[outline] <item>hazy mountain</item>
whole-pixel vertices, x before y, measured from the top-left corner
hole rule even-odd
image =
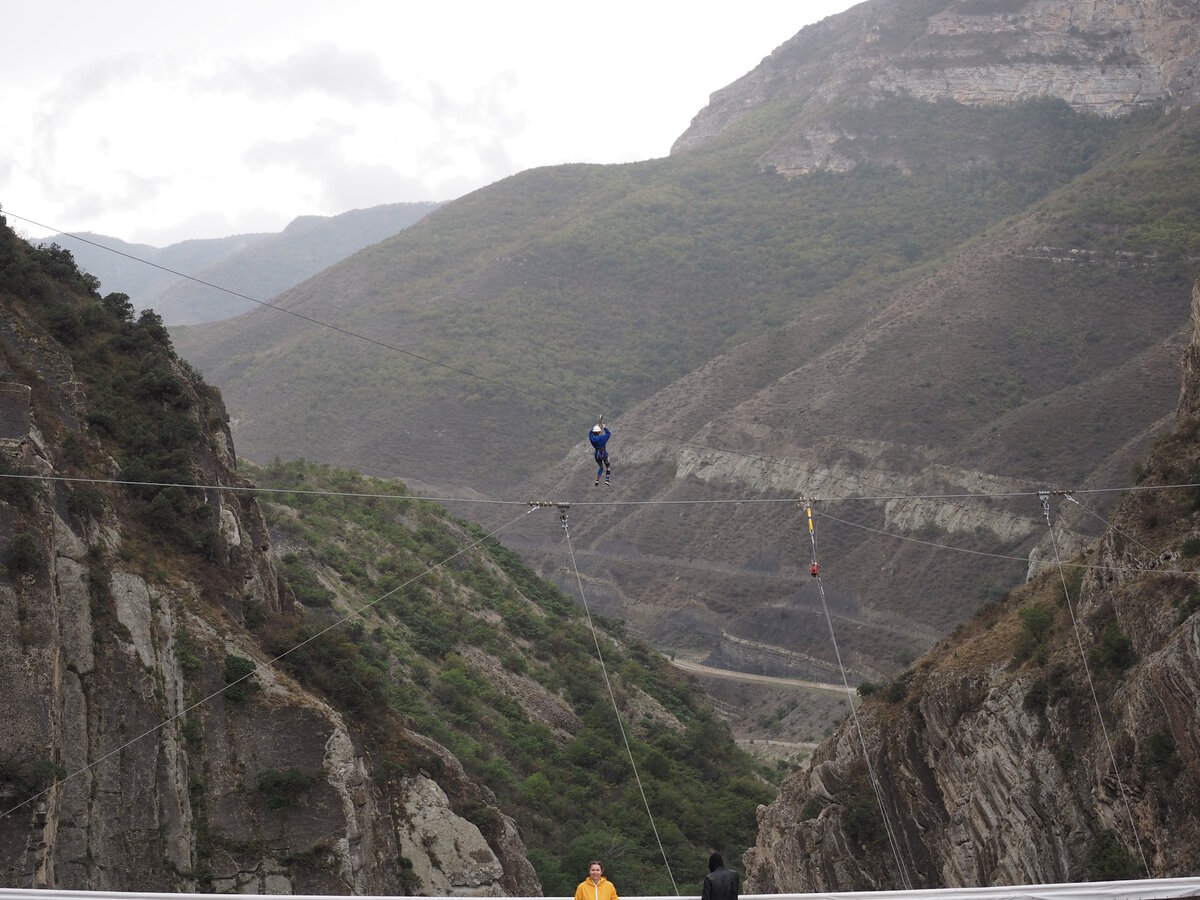
[[[740,81],[716,94],[668,159],[622,166],[567,166],[526,172],[444,206],[418,226],[349,258],[279,298],[285,307],[386,344],[385,348],[294,319],[258,313],[176,334],[179,345],[225,392],[242,451],[259,460],[305,456],[417,479],[448,491],[592,500],[590,453],[581,440],[598,412],[614,423],[615,498],[645,501],[815,497],[835,612],[853,625],[846,654],[858,677],[891,673],[977,608],[1023,578],[1041,533],[1031,492],[1046,484],[1118,486],[1173,409],[1171,363],[1184,343],[1189,278],[1200,250],[1200,130],[1192,103],[1199,18],[1194,6],[1172,3],[877,0],[805,29]],[[715,663],[829,676],[832,663],[809,572],[808,536],[795,504],[687,504],[592,508],[576,518],[581,553],[603,608],[660,643],[713,654]],[[1025,493],[1011,503],[901,497]],[[510,540],[534,554],[547,532],[529,529]],[[977,552],[968,562],[948,561],[939,541]],[[1082,514],[1067,523],[1081,541],[1099,527]],[[548,571],[563,564],[557,549],[541,557]]]
[[[213,321],[238,315],[256,306],[253,302],[231,292],[264,302],[356,251],[391,236],[409,226],[437,207],[437,203],[397,203],[346,212],[335,216],[301,216],[277,234],[249,234],[216,239],[191,240],[161,248],[130,244],[102,235],[84,234],[85,242],[64,234],[54,240],[71,252],[82,268],[98,278],[106,290],[127,293],[139,309],[153,308],[168,325]]]
[[[118,291],[128,294],[138,309],[150,308],[163,291],[180,279],[178,274],[201,272],[218,262],[239,253],[269,237],[266,233],[243,234],[220,238],[188,240],[160,248],[149,245],[130,243],[114,237],[88,232],[82,232],[77,235],[64,234],[33,242],[44,247],[56,243],[69,251],[81,268],[98,278],[106,291]]]

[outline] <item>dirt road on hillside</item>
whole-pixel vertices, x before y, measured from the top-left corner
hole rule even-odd
[[[671,662],[675,667],[693,674],[752,683],[766,684],[778,687],[785,687],[829,693],[844,697],[848,694],[843,684],[809,681],[739,672],[707,666],[692,661],[672,658]],[[857,694],[853,694],[854,702],[858,702]]]

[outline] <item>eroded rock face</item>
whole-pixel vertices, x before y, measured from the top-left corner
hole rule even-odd
[[[1192,342],[1186,351],[1182,361],[1183,375],[1178,412],[1178,417],[1184,421],[1192,421],[1200,419],[1200,284],[1192,288],[1192,313],[1193,329]]]
[[[214,526],[206,555],[190,556],[157,546],[124,517],[117,489],[89,493],[86,504],[68,481],[29,482],[0,495],[0,533],[9,566],[0,577],[0,680],[5,690],[0,719],[0,879],[5,885],[86,890],[191,891],[320,894],[540,894],[540,887],[514,826],[481,796],[476,803],[499,824],[490,838],[452,810],[446,794],[473,790],[460,765],[446,763],[441,784],[424,777],[396,785],[377,776],[375,756],[360,732],[334,709],[273,668],[243,626],[248,616],[285,613],[291,601],[271,564],[264,518],[237,478],[227,424],[195,420],[202,437],[193,458],[195,482],[208,485],[200,515]],[[55,476],[63,451],[44,434],[66,434],[87,443],[87,400],[65,353],[33,324],[0,310],[0,455],[11,470]],[[226,691],[231,657],[257,665],[245,695]],[[401,860],[421,859],[417,880]],[[31,371],[39,374],[36,385],[21,382]],[[175,373],[195,391],[183,366]]]
[[[1149,506],[1145,495],[1134,494],[1118,509],[1110,529],[1085,560],[1091,565],[1065,609],[1057,570],[1007,603],[1007,607],[940,645],[884,694],[894,695],[864,703],[858,718],[818,749],[807,768],[786,780],[777,802],[760,809],[758,843],[745,856],[748,892],[783,892],[1061,882],[1088,878],[1102,836],[1114,837],[1133,870],[1163,877],[1194,872],[1200,792],[1200,623],[1190,579],[1176,575],[1181,557],[1177,550],[1153,551],[1172,535],[1179,541],[1196,529],[1194,504]],[[1187,355],[1175,437],[1151,457],[1151,470],[1167,471],[1197,454],[1200,328]],[[1060,622],[1038,660],[1016,652],[1023,632],[1018,608],[1040,604]],[[1127,638],[1130,654],[1118,668],[1091,652],[1104,647],[1108,629]],[[1200,323],[1200,282],[1193,291],[1194,320]]]
[[[405,807],[409,810],[408,831],[401,836],[401,850],[413,863],[413,871],[419,875],[430,893],[441,896],[497,896],[501,894],[503,870],[478,828],[451,813],[448,797],[435,782],[424,776],[406,780],[403,798]]]
[[[1044,98],[1060,98],[1076,109],[1103,115],[1121,115],[1143,106],[1191,107],[1200,91],[1200,10],[1182,0],[1086,0],[1016,0],[1012,2],[920,4],[909,0],[872,0],[805,28],[738,81],[716,92],[671,149],[675,154],[701,145],[752,110],[777,98],[801,101],[796,128],[761,157],[762,164],[791,175],[817,169],[845,171],[858,163],[839,149],[839,142],[852,137],[835,117],[822,114],[837,100],[853,94],[861,102],[897,94],[928,101],[950,100],[970,104],[1009,103]],[[902,165],[903,160],[878,160]]]

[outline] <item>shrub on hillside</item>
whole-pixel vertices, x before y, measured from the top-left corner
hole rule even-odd
[[[259,686],[253,675],[256,669],[256,665],[252,660],[233,654],[227,654],[225,660],[225,667],[224,678],[226,686],[224,693],[226,698],[235,702],[240,702],[252,693],[258,690]]]
[[[877,805],[873,799],[863,797],[856,800],[847,810],[843,824],[843,829],[850,840],[862,846],[866,846],[879,840],[883,835],[884,831],[879,809]]]
[[[1090,665],[1101,671],[1121,672],[1132,666],[1138,660],[1130,637],[1121,630],[1115,619],[1111,619],[1105,626],[1098,644],[1089,653],[1088,657]]]
[[[1125,880],[1141,877],[1144,873],[1134,856],[1126,849],[1114,831],[1107,829],[1098,834],[1089,853],[1088,864],[1088,874],[1091,879],[1104,881]]]
[[[294,766],[284,770],[268,769],[260,772],[257,778],[257,789],[265,796],[268,809],[281,809],[295,803],[310,785],[310,779]]]
[[[31,531],[23,530],[15,533],[10,541],[5,558],[5,565],[10,572],[27,573],[32,571],[40,565],[41,558],[34,535]]]
[[[1022,627],[1016,639],[1013,652],[1014,658],[1020,662],[1040,652],[1044,647],[1054,620],[1054,613],[1044,605],[1030,603],[1023,606],[1017,611]]]

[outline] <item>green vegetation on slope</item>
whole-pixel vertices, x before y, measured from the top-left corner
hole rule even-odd
[[[369,480],[357,474],[305,462],[276,463],[247,472],[262,488],[378,494],[369,498],[295,493],[263,495],[262,504],[282,553],[282,571],[307,607],[294,617],[262,622],[256,629],[268,650],[277,654],[313,637],[280,663],[299,680],[323,691],[358,720],[379,723],[391,712],[452,750],[470,774],[494,791],[500,808],[515,818],[547,894],[570,894],[592,857],[605,858],[611,878],[627,893],[660,894],[673,892],[635,781],[587,623],[578,605],[493,539],[455,556],[485,534],[426,502],[401,499],[408,492],[401,482]],[[651,647],[628,639],[614,623],[601,623],[600,642],[635,760],[665,851],[682,890],[701,873],[708,850],[718,847],[734,860],[754,841],[756,808],[774,793],[696,692]],[[405,772],[437,761],[397,754],[391,763]],[[328,623],[368,606],[361,616],[314,638]],[[557,517],[546,511],[546,527],[558,528]]]
[[[1138,266],[1150,258],[1177,269],[1183,282],[1200,274],[1200,131],[1193,114],[1176,114],[1163,118],[1159,125],[1160,138],[1151,148],[1131,134],[1115,156],[1081,179],[1072,191],[1063,196],[1054,211],[1055,224],[1065,239],[1105,253],[1125,252],[1128,265]]]
[[[215,538],[215,525],[200,493],[180,486],[196,482],[191,472],[203,427],[213,430],[224,428],[224,412],[218,391],[204,384],[174,352],[162,321],[149,309],[136,318],[129,297],[118,292],[101,296],[97,279],[79,271],[70,252],[54,244],[40,248],[29,246],[6,227],[0,227],[0,287],[13,307],[33,319],[71,353],[73,373],[28,373],[28,383],[35,385],[78,377],[89,402],[87,420],[92,441],[82,442],[72,434],[48,435],[61,450],[64,469],[69,475],[90,474],[90,467],[110,455],[120,465],[119,479],[173,486],[129,488],[126,493],[142,523],[160,539],[164,538],[185,551],[209,551]],[[72,486],[72,510],[85,511],[100,501],[94,488]],[[190,377],[198,390],[196,395],[185,386],[184,377]],[[35,402],[46,404],[51,401],[35,391]],[[44,415],[42,421],[56,421],[56,416]]]
[[[782,103],[757,111],[711,146],[673,158],[621,166],[566,166],[526,172],[444,206],[417,228],[371,248],[286,296],[288,307],[477,375],[572,406],[599,404],[613,416],[743,340],[805,315],[822,296],[834,293],[848,301],[881,294],[919,278],[964,243],[1079,176],[1130,132],[1150,128],[1148,121],[1112,121],[1076,114],[1059,101],[986,109],[894,99],[866,109],[840,109],[847,132],[858,133],[838,151],[860,163],[851,173],[819,172],[793,179],[760,170],[755,157],[794,120],[796,110]],[[315,456],[369,471],[443,480],[449,468],[464,470],[455,479],[482,484],[481,460],[499,449],[508,459],[498,478],[515,481],[559,457],[579,436],[559,423],[559,411],[510,391],[303,323],[254,314],[235,324],[179,333],[177,340],[253,424],[238,438],[243,453],[255,458]],[[356,410],[353,430],[316,411],[324,407]],[[496,428],[494,441],[477,444],[465,436]],[[513,453],[515,434],[532,445]]]

